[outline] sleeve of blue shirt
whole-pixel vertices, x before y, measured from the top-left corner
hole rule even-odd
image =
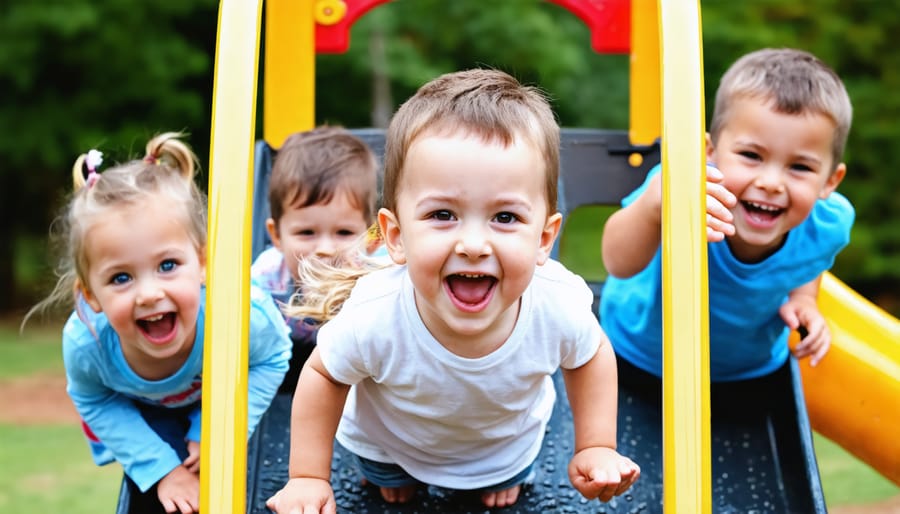
[[[102,443],[113,453],[125,472],[143,492],[181,464],[181,460],[176,453],[146,422],[131,400],[104,385],[100,374],[103,364],[102,348],[86,326],[75,327],[73,323],[68,323],[63,335],[63,345],[67,379],[67,391],[82,419]],[[77,338],[91,337],[86,344]]]
[[[250,315],[248,393],[248,436],[252,434],[261,417],[268,408],[288,369],[292,346],[289,336],[289,331],[278,308],[269,294],[254,284],[251,288],[251,311]]]
[[[200,443],[201,437],[201,424],[202,412],[199,406],[192,410],[188,416],[189,422],[189,427],[186,436],[187,440]]]

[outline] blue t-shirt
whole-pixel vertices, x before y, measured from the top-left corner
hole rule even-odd
[[[97,440],[91,442],[91,449],[98,464],[105,464],[109,455],[121,464],[125,472],[144,492],[182,462],[177,453],[146,422],[134,402],[167,407],[199,406],[189,415],[190,425],[185,439],[200,441],[200,414],[201,376],[203,361],[205,307],[206,293],[203,287],[195,339],[191,353],[182,367],[170,376],[160,380],[145,380],[131,369],[123,354],[118,335],[111,327],[105,314],[94,312],[84,304],[79,318],[78,312],[71,314],[63,330],[63,353],[67,378],[67,391],[81,417]],[[288,368],[291,346],[287,331],[280,314],[269,295],[254,285],[251,290],[248,391],[248,435],[252,433],[262,414],[266,411]]]
[[[735,259],[726,241],[708,244],[708,272],[710,375],[712,381],[742,380],[766,375],[780,368],[788,358],[788,330],[778,311],[792,290],[811,281],[831,267],[838,252],[849,243],[850,232],[855,216],[853,207],[843,195],[834,192],[826,199],[817,201],[807,219],[788,233],[784,245],[763,261],[750,264]],[[624,279],[609,276],[603,288],[600,305],[601,324],[619,357],[656,376],[662,376],[662,264],[660,247],[646,268],[634,276]],[[621,201],[623,206],[629,205],[646,189],[650,178],[661,170],[658,166],[651,170],[644,184]]]

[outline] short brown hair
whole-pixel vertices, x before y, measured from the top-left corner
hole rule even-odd
[[[777,49],[766,48],[745,55],[732,64],[722,77],[716,95],[715,106],[710,127],[710,136],[714,144],[727,122],[730,109],[735,101],[742,98],[771,99],[773,110],[787,114],[819,113],[828,117],[836,124],[832,146],[832,171],[841,161],[852,120],[852,106],[844,84],[833,70],[813,55],[805,51],[787,48]]]
[[[374,222],[377,193],[377,178],[378,164],[375,155],[366,143],[343,127],[324,125],[308,131],[290,135],[276,155],[269,184],[269,200],[271,217],[277,225],[284,213],[285,207],[292,206],[306,207],[330,201],[339,190],[349,193],[353,203],[362,213],[367,223]]]
[[[425,84],[401,106],[393,117],[387,131],[385,149],[385,172],[383,192],[384,207],[395,211],[397,190],[407,152],[415,139],[427,131],[462,132],[475,134],[488,141],[498,141],[505,145],[511,144],[516,137],[523,137],[541,152],[544,161],[548,214],[556,213],[559,162],[560,130],[546,96],[537,88],[523,85],[511,76],[501,71],[488,69],[473,69],[443,75]]]

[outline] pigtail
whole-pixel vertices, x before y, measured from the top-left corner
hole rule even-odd
[[[358,280],[371,272],[394,265],[382,259],[370,256],[373,245],[371,230],[360,237],[356,243],[348,248],[336,262],[330,262],[313,256],[301,258],[298,265],[298,282],[301,286],[300,290],[292,297],[290,303],[282,309],[287,316],[300,319],[310,319],[323,323],[333,318],[338,314]]]
[[[198,166],[198,161],[196,156],[189,146],[179,139],[186,134],[178,132],[168,132],[157,135],[146,144],[144,161],[153,165],[165,166],[178,171],[186,181],[192,181]]]

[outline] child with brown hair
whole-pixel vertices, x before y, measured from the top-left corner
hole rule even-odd
[[[340,126],[321,126],[289,136],[275,158],[269,183],[269,204],[271,215],[266,221],[266,228],[273,245],[258,256],[251,267],[251,276],[281,305],[287,305],[293,295],[303,295],[298,276],[299,259],[309,256],[330,260],[339,259],[343,250],[353,245],[374,221],[377,191],[377,159],[366,143]],[[293,353],[289,370],[280,390],[293,392],[301,369],[315,345],[318,323],[311,318],[284,316],[291,330]]]
[[[320,330],[317,346],[303,370],[294,397],[291,432],[290,480],[267,504],[278,513],[334,513],[337,507],[329,481],[334,437],[357,457],[365,480],[377,486],[386,502],[409,502],[422,484],[477,492],[486,507],[503,507],[516,503],[523,484],[529,482],[556,396],[551,375],[562,367],[574,419],[575,443],[568,474],[575,488],[587,498],[607,501],[627,490],[639,476],[639,467],[616,451],[617,384],[614,354],[591,308],[593,295],[583,280],[548,258],[562,221],[556,209],[560,131],[545,96],[501,71],[479,69],[447,74],[427,83],[395,113],[386,136],[384,207],[378,213],[378,224],[394,265],[378,270],[362,269],[350,296]],[[303,285],[328,293],[336,281],[314,261],[301,265]],[[292,311],[305,314],[326,312],[318,302]]]
[[[709,164],[707,189],[710,376],[713,382],[731,382],[759,378],[783,369],[789,358],[788,332],[802,327],[806,332],[794,350],[796,358],[810,358],[813,366],[826,356],[830,343],[830,333],[816,301],[822,273],[829,269],[839,251],[848,244],[855,213],[848,199],[835,191],[847,172],[842,156],[852,118],[852,107],[845,87],[834,71],[808,52],[792,49],[762,49],[739,58],[724,75],[718,89],[706,150]],[[620,365],[629,367],[628,375],[662,376],[661,209],[661,179],[658,166],[650,172],[644,184],[623,200],[623,208],[608,218],[603,235],[603,260],[610,275],[601,295],[600,320],[614,344]]]

